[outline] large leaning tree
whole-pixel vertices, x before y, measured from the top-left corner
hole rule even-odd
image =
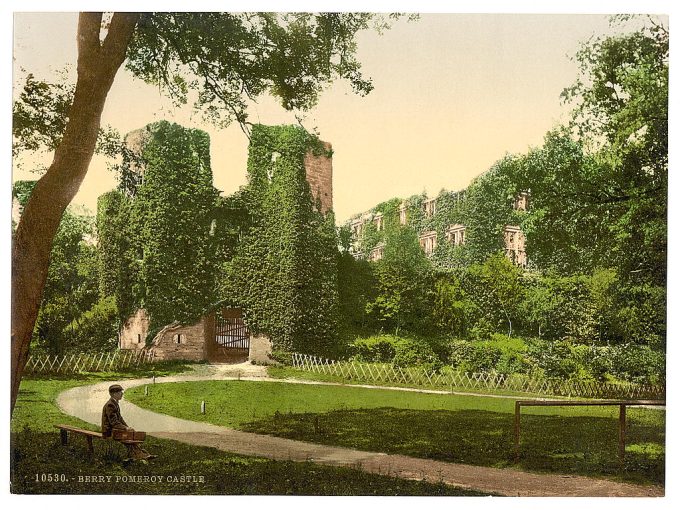
[[[390,19],[364,13],[216,13],[116,13],[106,16],[102,13],[80,13],[77,31],[77,79],[63,132],[55,145],[53,161],[32,192],[15,234],[12,252],[11,405],[13,412],[48,271],[51,246],[64,211],[77,192],[87,172],[96,145],[101,116],[109,91],[122,64],[135,76],[160,87],[179,105],[192,98],[205,119],[223,127],[234,121],[246,126],[248,101],[268,93],[278,97],[284,109],[304,111],[314,106],[322,89],[336,78],[347,79],[356,93],[364,95],[372,89],[371,81],[363,78],[356,56],[355,36],[360,30],[386,28]]]

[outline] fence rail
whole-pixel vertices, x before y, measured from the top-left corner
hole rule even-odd
[[[468,373],[451,370],[437,372],[415,367],[402,368],[391,364],[364,363],[354,361],[340,362],[303,354],[292,353],[292,366],[299,369],[321,374],[336,376],[348,380],[372,383],[386,383],[419,386],[455,390],[494,390],[560,396],[594,398],[665,399],[665,385],[623,383],[586,382],[545,379],[537,379],[519,374],[508,375],[495,373]]]
[[[154,353],[144,350],[120,350],[115,352],[103,353],[60,355],[30,355],[23,373],[30,374],[70,374],[86,372],[99,372],[134,367],[153,362]]]

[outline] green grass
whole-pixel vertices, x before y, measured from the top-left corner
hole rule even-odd
[[[311,442],[478,465],[501,467],[514,467],[513,430],[514,400],[479,396],[441,395],[340,386],[304,385],[264,382],[230,381],[200,381],[150,386],[150,395],[144,396],[141,386],[127,391],[127,397],[136,404],[178,417]],[[630,408],[628,414],[627,452],[625,470],[620,469],[617,455],[618,427],[618,408],[614,407],[523,408],[520,469],[592,476],[603,476],[638,483],[664,483],[664,437],[665,411]],[[206,401],[206,415],[200,414],[200,403]]]
[[[442,485],[369,474],[353,469],[292,462],[275,461],[230,454],[211,448],[188,445],[179,442],[149,437],[144,446],[159,457],[147,463],[134,463],[123,467],[124,448],[116,443],[112,454],[107,455],[102,441],[95,441],[95,454],[90,459],[83,438],[70,439],[66,447],[62,446],[54,424],[65,423],[92,429],[96,427],[61,413],[55,403],[57,395],[68,388],[110,379],[117,380],[144,375],[136,372],[91,374],[74,379],[25,378],[22,382],[18,400],[11,421],[11,491],[16,494],[242,494],[351,495],[415,495],[476,496],[485,494]],[[112,476],[103,482],[89,483],[78,480],[84,476]],[[139,480],[123,482],[124,477],[158,476],[161,481]],[[172,477],[181,475],[198,477],[203,476],[203,481],[173,481]],[[66,481],[42,481],[41,477],[56,474]]]

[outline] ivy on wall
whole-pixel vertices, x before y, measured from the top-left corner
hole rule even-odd
[[[239,304],[244,308],[250,329],[270,335],[275,349],[293,349],[316,353],[328,353],[336,343],[338,320],[337,259],[338,240],[332,212],[324,216],[313,206],[312,196],[305,172],[304,156],[310,150],[318,154],[325,149],[319,140],[302,129],[292,126],[256,126],[252,129],[248,163],[248,184],[242,191],[242,199],[251,217],[250,225],[241,235],[233,260],[228,263],[222,286],[222,296],[226,301]]]
[[[208,134],[164,121],[146,126],[144,141],[134,158],[125,160],[129,164],[135,164],[143,173],[143,179],[136,177],[125,180],[136,183],[133,190],[125,186],[99,197],[97,224],[99,237],[100,294],[115,295],[120,319],[125,320],[137,307],[144,307],[150,315],[150,338],[160,328],[175,321],[191,324],[216,300],[217,263],[216,256],[219,244],[214,227],[219,194],[212,184]]]
[[[215,243],[210,233],[218,194],[212,184],[212,173],[210,165],[209,138],[206,132],[160,121],[147,127],[150,137],[143,147],[144,177],[133,202],[133,226],[138,246],[141,250],[141,267],[140,278],[143,283],[141,301],[150,314],[150,331],[175,321],[186,323],[197,319],[216,298],[216,278]]]
[[[383,243],[400,224],[400,209],[403,203],[406,210],[406,225],[416,232],[417,236],[433,231],[437,233],[437,243],[430,259],[435,267],[444,268],[462,267],[483,261],[490,255],[504,249],[503,231],[506,225],[519,225],[524,213],[514,210],[513,205],[518,190],[512,178],[516,161],[510,157],[496,163],[489,171],[475,179],[467,189],[462,191],[441,190],[435,200],[435,214],[426,214],[425,205],[428,198],[424,192],[404,199],[395,198],[379,204],[366,213],[353,216],[346,225],[357,219],[365,219],[361,236],[356,240],[358,251],[367,256],[374,248]],[[453,224],[462,224],[466,229],[466,241],[464,245],[455,246],[446,240],[447,229]],[[373,220],[380,213],[383,217],[383,226],[380,230]]]
[[[131,226],[132,203],[128,196],[115,189],[98,197],[96,222],[98,245],[97,254],[100,298],[115,297],[118,321],[123,322],[140,305],[138,283],[140,270],[135,247],[135,236]]]

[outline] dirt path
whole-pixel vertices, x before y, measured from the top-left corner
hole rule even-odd
[[[408,479],[424,480],[435,483],[442,482],[454,486],[510,496],[619,496],[634,497],[664,496],[664,488],[656,486],[648,487],[578,476],[530,473],[513,469],[501,469],[444,462],[397,455],[354,450],[238,431],[224,427],[181,419],[143,409],[123,400],[120,408],[130,426],[146,431],[154,436],[201,446],[207,446],[234,453],[280,460],[307,461],[336,466],[346,466],[374,473]],[[56,402],[64,412],[96,425],[100,424],[102,404],[108,399],[108,385],[118,381],[126,388],[153,383],[148,379],[122,380],[72,388],[60,394]],[[244,365],[200,366],[192,373],[156,379],[158,383],[205,380],[265,380],[289,382],[267,378],[265,367]]]

